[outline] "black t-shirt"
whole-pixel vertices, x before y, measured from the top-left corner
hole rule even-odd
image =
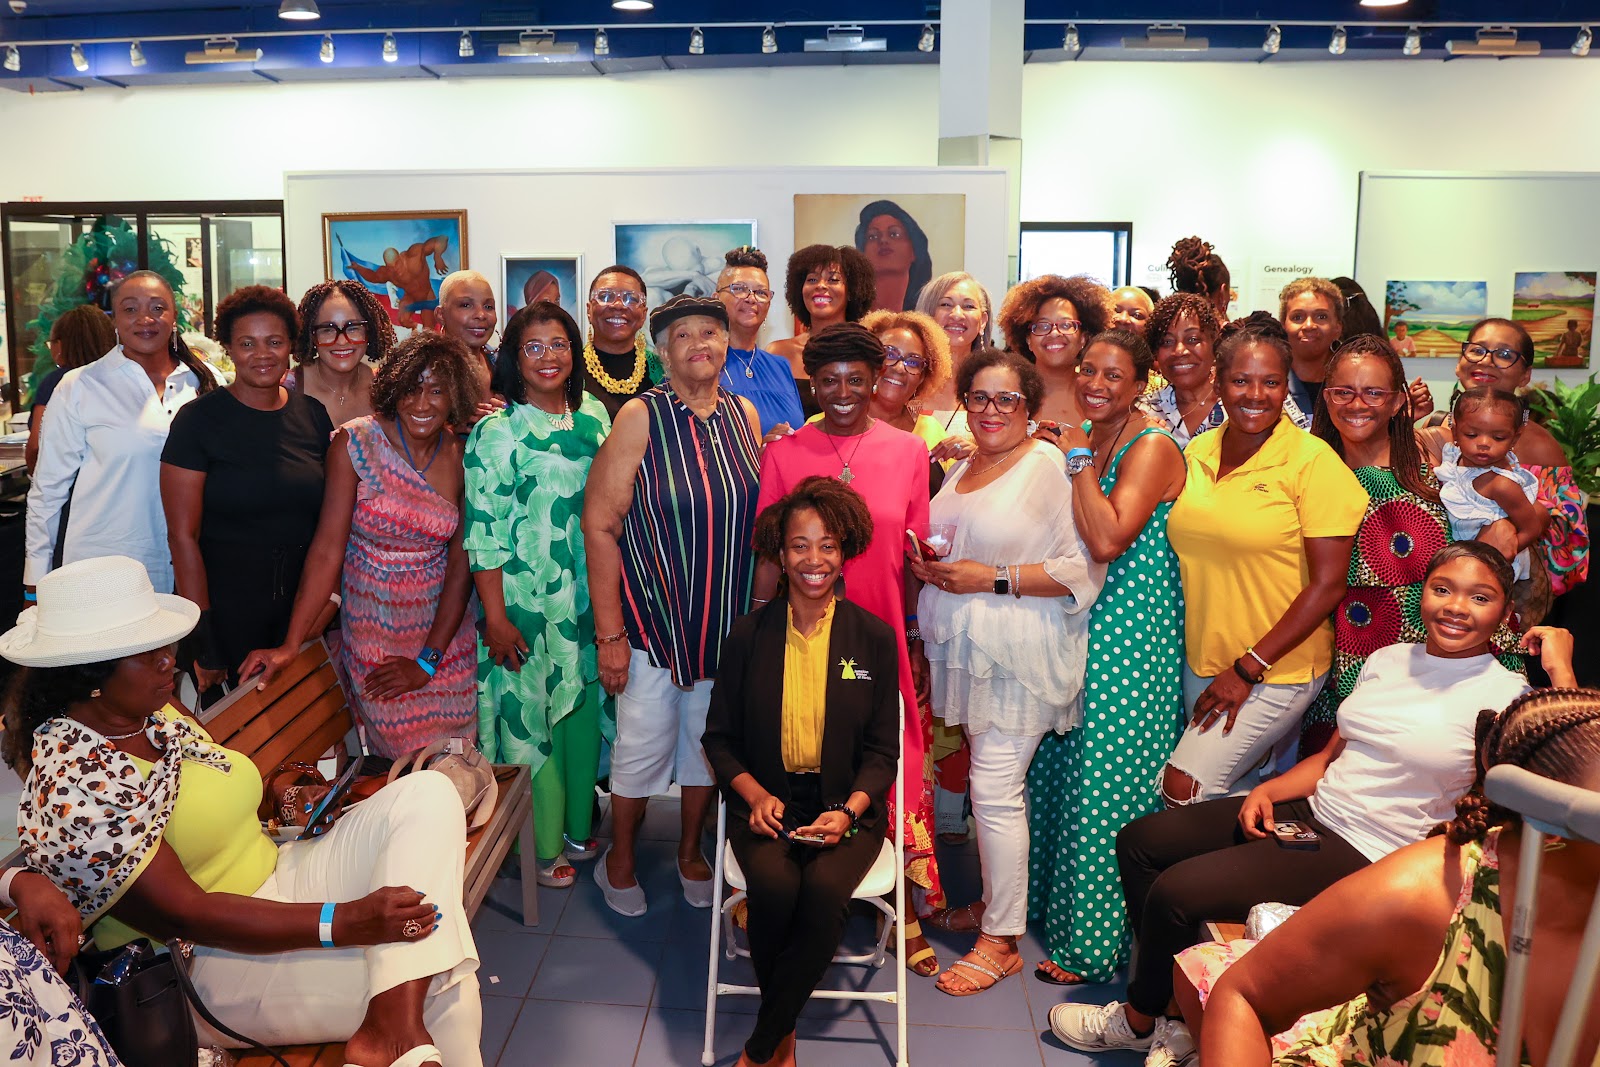
[[[202,543],[243,543],[269,546],[308,545],[314,535],[323,497],[324,462],[334,428],[324,406],[317,399],[291,391],[283,408],[264,412],[241,403],[224,387],[186,404],[173,418],[161,462],[206,474],[200,535]]]
[[[65,374],[65,370],[58,367],[47,375],[36,387],[34,403],[29,415],[29,426],[31,430],[39,408],[47,406],[56,388]]]

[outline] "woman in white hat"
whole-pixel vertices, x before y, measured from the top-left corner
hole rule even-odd
[[[447,777],[425,773],[402,779],[337,820],[321,820],[311,839],[276,847],[256,817],[265,788],[249,758],[215,744],[203,728],[172,704],[176,642],[195,626],[199,609],[182,597],[155,594],[144,566],[131,558],[112,556],[76,561],[41,578],[37,601],[0,640],[0,655],[24,668],[5,705],[4,758],[27,782],[19,807],[19,833],[28,863],[67,894],[103,949],[144,937],[193,941],[192,974],[202,1000],[227,1026],[268,1044],[346,1041],[345,1061],[358,1067],[478,1067],[481,1023],[476,951],[460,899],[466,832],[461,805]],[[301,822],[327,788],[275,774],[269,778],[271,809],[287,823]],[[200,1024],[206,1043],[231,1044]]]

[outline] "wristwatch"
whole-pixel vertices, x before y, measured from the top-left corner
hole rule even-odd
[[[430,666],[436,669],[442,661],[444,654],[442,650],[432,647],[424,647],[419,654],[417,658],[420,663]]]
[[[997,595],[1007,595],[1010,591],[1010,581],[1008,568],[1004,566],[997,566],[994,582],[994,593]]]
[[[1091,449],[1080,447],[1075,447],[1068,451],[1066,459],[1066,470],[1069,477],[1077,475],[1094,464],[1094,455]]]

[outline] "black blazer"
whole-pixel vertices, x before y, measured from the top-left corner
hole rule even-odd
[[[844,803],[855,790],[866,793],[873,802],[860,824],[872,828],[882,819],[885,799],[893,782],[901,744],[898,734],[899,656],[896,636],[888,624],[843,598],[835,606],[831,631],[820,773],[823,804]],[[787,803],[790,798],[781,749],[781,727],[788,602],[782,597],[737,621],[724,641],[702,744],[732,812],[748,820],[749,807],[729,785],[739,774],[748,772],[769,792]],[[853,661],[854,681],[844,678],[846,660]]]

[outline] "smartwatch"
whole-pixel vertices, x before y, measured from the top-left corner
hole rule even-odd
[[[1010,591],[1010,581],[1008,568],[1004,566],[996,566],[996,571],[993,590],[996,595],[1007,595]]]

